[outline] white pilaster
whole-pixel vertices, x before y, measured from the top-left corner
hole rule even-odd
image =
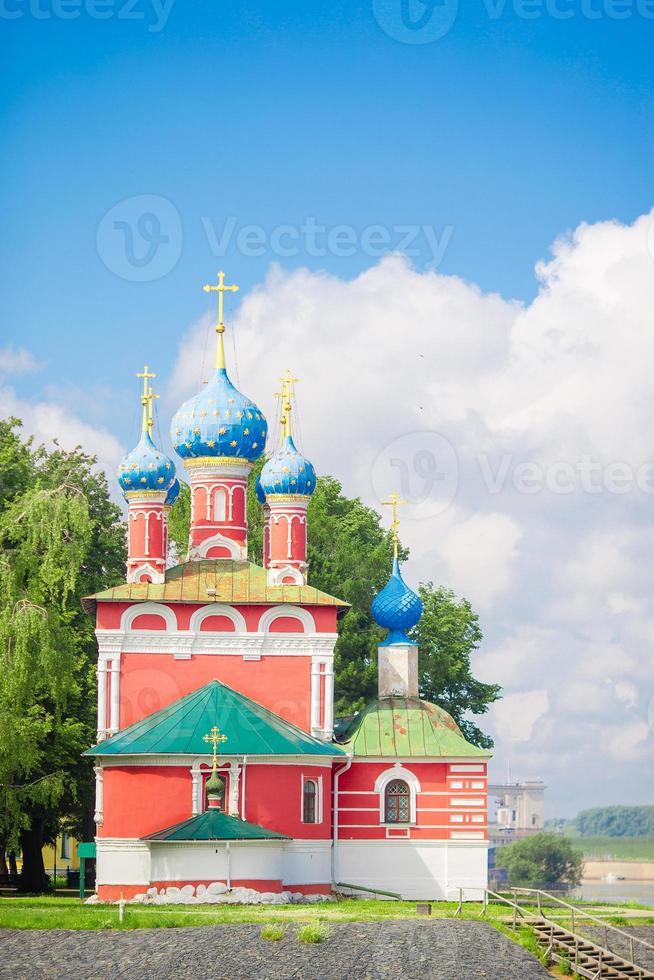
[[[323,728],[325,740],[331,740],[333,735],[334,685],[333,662],[329,661],[325,665],[324,686],[325,695]]]
[[[203,783],[201,771],[198,767],[194,766],[191,770],[192,784],[192,816],[195,816],[202,812],[202,785]]]
[[[97,683],[98,687],[97,708],[97,741],[99,742],[105,739],[107,734],[107,661],[99,659],[97,669]]]
[[[239,799],[240,767],[237,762],[232,762],[230,766],[229,781],[229,790],[228,813],[231,816],[239,817]]]
[[[311,733],[317,736],[320,732],[320,662],[312,658],[311,671],[311,700],[310,705],[311,727]]]
[[[110,715],[109,734],[116,734],[119,730],[120,679],[120,659],[115,659],[111,661],[110,673],[111,675],[110,698]]]
[[[103,822],[103,768],[99,765],[94,766],[95,778],[95,806],[94,821],[99,827]]]

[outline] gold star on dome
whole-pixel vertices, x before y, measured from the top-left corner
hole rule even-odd
[[[214,417],[219,417],[219,411],[217,410],[213,410],[213,413],[212,413]]]
[[[235,399],[233,398],[231,398],[228,400],[230,405],[235,403]]]
[[[252,444],[252,448],[254,449],[257,448],[258,444],[257,442],[253,442]]]
[[[147,483],[147,478],[145,477],[141,477],[140,482],[144,484]]]
[[[131,484],[131,478],[129,477],[125,477],[124,480],[125,484]]]
[[[187,442],[184,444],[187,449],[191,449],[191,443],[189,442]]]
[[[231,448],[232,447],[236,447],[237,446],[237,442],[236,440],[232,440],[230,443]]]
[[[250,432],[249,428],[247,428],[242,431],[244,431],[244,435],[249,435],[250,433]]]
[[[248,419],[252,419],[253,417],[253,415],[249,410],[246,414]]]
[[[236,416],[239,420],[240,419],[243,417],[243,412],[239,410],[239,411],[236,412]]]
[[[206,443],[209,448],[213,448],[215,445],[215,441],[213,440],[208,440],[207,443]]]
[[[177,428],[175,431],[175,435],[179,436],[180,434],[181,436],[181,429]]]
[[[284,466],[281,468],[283,473],[289,473],[290,471],[290,469],[286,466]]]
[[[296,479],[293,479],[290,481],[291,485],[296,485]]]
[[[194,431],[194,434],[198,434],[198,436],[201,432],[201,430],[199,427],[195,427],[193,431]]]
[[[164,482],[164,477],[160,476],[157,480],[158,483],[161,484]]]
[[[202,410],[200,414],[202,418],[203,417],[206,417],[208,413],[207,412],[206,410]]]
[[[229,418],[230,416],[231,418],[231,412],[228,408],[225,412],[225,416]]]
[[[171,468],[171,463],[169,462],[165,464],[165,468],[168,470],[172,469]]]
[[[219,429],[219,433],[220,435],[224,435],[226,432],[226,428],[223,426],[222,425]]]

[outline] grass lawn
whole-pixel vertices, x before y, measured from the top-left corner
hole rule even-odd
[[[271,906],[243,906],[231,905],[171,907],[126,905],[123,925],[118,922],[118,907],[111,904],[84,906],[78,898],[53,896],[0,898],[0,928],[48,929],[55,928],[75,929],[150,928],[207,925],[227,923],[255,923],[294,922],[303,923],[365,921],[377,921],[389,918],[416,918],[416,902],[345,899],[337,902],[311,905]],[[434,916],[449,917],[454,915],[458,904],[442,902],[434,905]],[[476,914],[481,906],[475,905]]]
[[[415,901],[389,901],[347,898],[333,903],[281,906],[249,906],[227,905],[205,906],[152,906],[126,905],[123,924],[119,922],[119,908],[114,904],[84,905],[76,897],[52,896],[0,898],[0,928],[29,929],[79,929],[88,930],[111,929],[161,928],[237,923],[274,924],[325,924],[342,922],[379,921],[386,919],[418,919]],[[511,911],[506,905],[490,904],[483,919],[504,931]],[[434,902],[432,918],[451,918],[456,916],[457,902]],[[465,903],[460,918],[480,920],[482,908],[481,903]],[[596,909],[598,903],[590,903]]]
[[[654,860],[654,838],[636,837],[614,837],[602,836],[590,837],[570,836],[570,841],[574,847],[582,852],[587,859],[609,859],[633,861],[646,860]]]

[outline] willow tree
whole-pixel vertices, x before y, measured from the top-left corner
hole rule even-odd
[[[49,452],[20,437],[18,420],[0,421],[0,463],[4,477],[0,501],[0,787],[0,838],[6,851],[22,851],[21,890],[39,891],[47,886],[41,848],[64,828],[76,833],[89,832],[89,811],[92,795],[92,770],[80,754],[94,739],[95,690],[94,677],[95,650],[93,625],[80,608],[80,597],[122,577],[124,556],[124,533],[118,508],[110,502],[105,477],[94,470],[95,460],[79,450]]]

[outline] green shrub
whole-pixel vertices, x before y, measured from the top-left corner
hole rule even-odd
[[[274,924],[267,924],[262,927],[260,933],[260,938],[269,941],[278,941],[284,938],[285,933],[285,929],[283,926]]]

